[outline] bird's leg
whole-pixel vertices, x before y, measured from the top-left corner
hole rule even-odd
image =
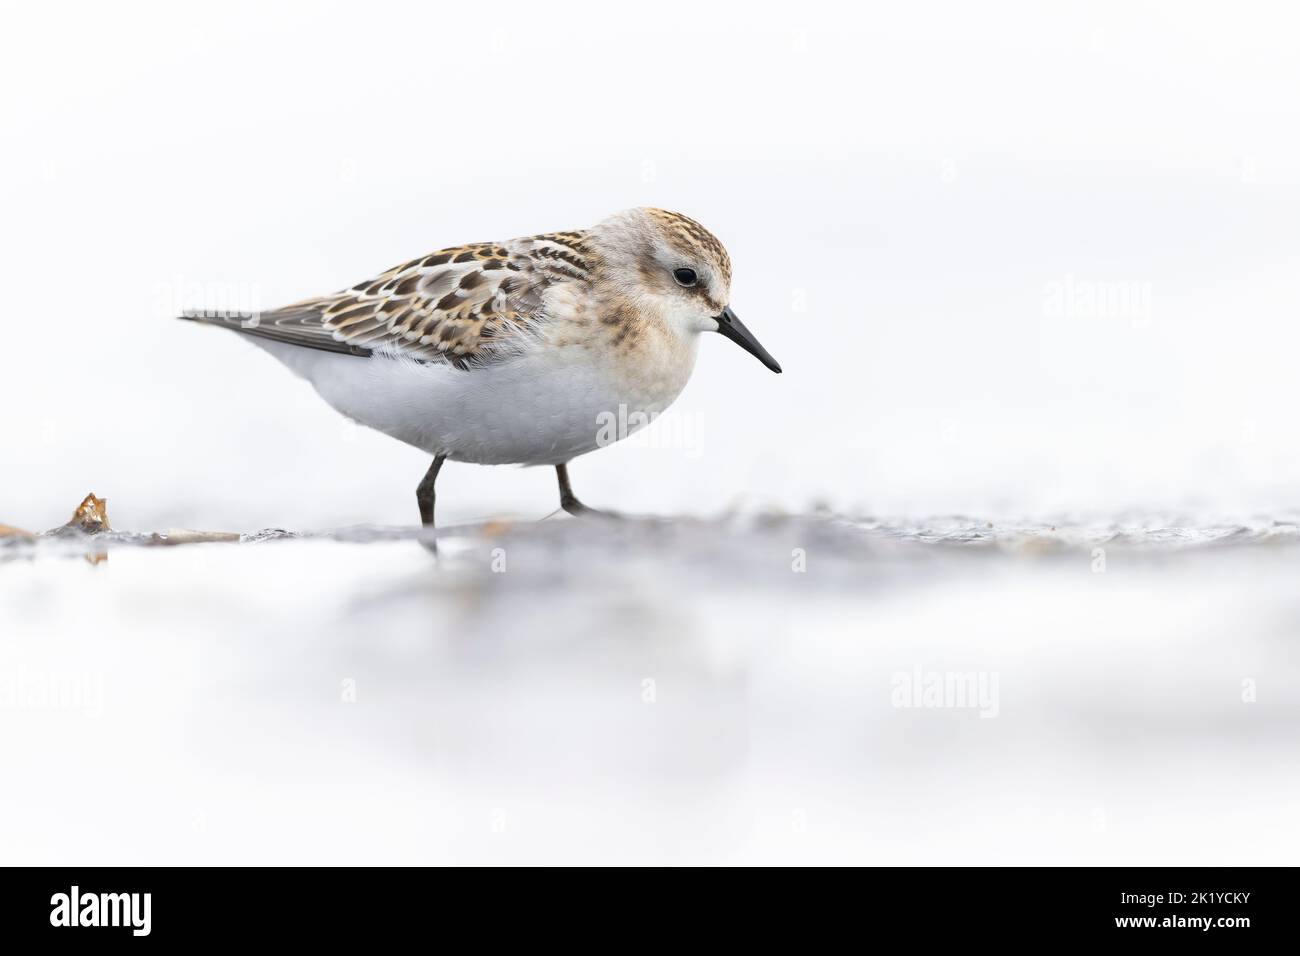
[[[434,514],[436,496],[435,491],[435,483],[441,467],[445,459],[445,455],[437,455],[416,490],[417,503],[419,508],[422,524],[426,529],[435,527]],[[432,540],[430,549],[436,551],[436,540]]]
[[[567,471],[567,464],[560,464],[556,468],[559,486],[561,508],[566,512],[572,515],[598,515],[606,517],[616,517],[613,514],[597,510],[583,504],[574,494],[571,487]]]

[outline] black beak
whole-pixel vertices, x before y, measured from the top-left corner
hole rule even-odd
[[[737,344],[746,351],[758,358],[767,368],[776,373],[781,373],[781,366],[763,347],[733,312],[730,306],[727,306],[720,315],[715,317],[719,333]]]

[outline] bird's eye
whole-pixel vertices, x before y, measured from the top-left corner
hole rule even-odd
[[[691,287],[695,285],[697,281],[697,274],[694,269],[686,268],[677,268],[673,273],[675,279],[679,285],[686,287]]]

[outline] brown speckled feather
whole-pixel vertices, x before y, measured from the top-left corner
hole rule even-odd
[[[501,243],[479,243],[443,249],[394,268],[343,291],[262,313],[257,319],[240,321],[240,328],[247,333],[307,347],[360,355],[391,353],[425,361],[443,361],[464,368],[485,364],[509,352],[546,320],[542,301],[548,288],[558,282],[588,283],[593,269],[582,231],[545,234]]]

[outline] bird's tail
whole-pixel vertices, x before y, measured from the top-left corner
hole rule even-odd
[[[254,331],[260,326],[261,313],[257,312],[235,311],[185,310],[176,318],[245,331]]]

